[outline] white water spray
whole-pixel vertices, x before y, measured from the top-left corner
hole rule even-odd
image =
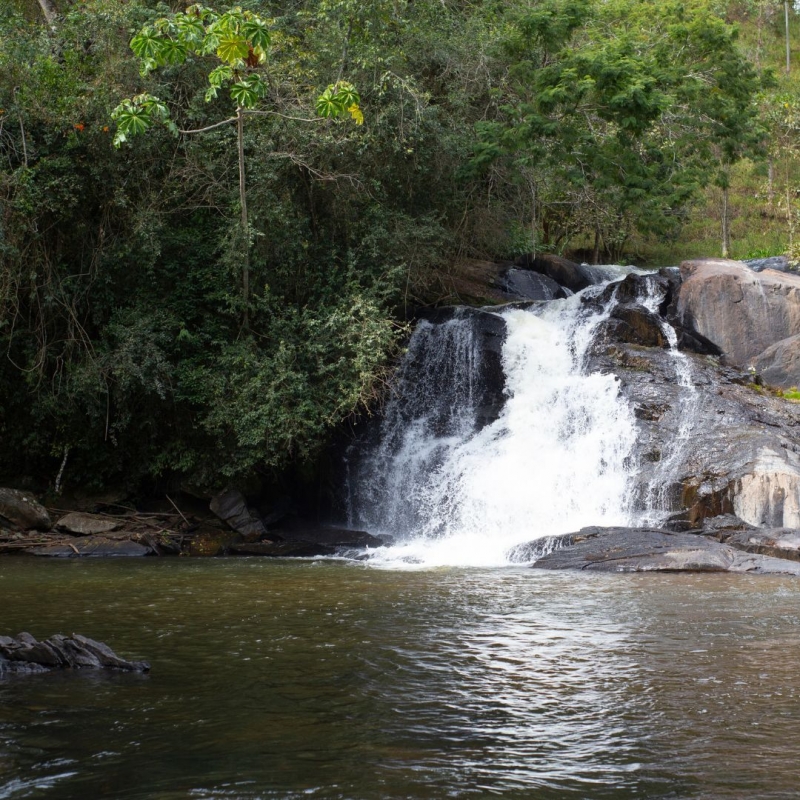
[[[413,391],[428,402],[410,401],[416,410],[411,420],[400,396],[388,406],[380,443],[362,463],[355,483],[356,506],[350,523],[399,537],[396,546],[374,552],[372,562],[386,566],[439,565],[493,566],[508,563],[508,552],[514,545],[592,525],[622,525],[630,523],[633,468],[629,461],[637,437],[634,416],[613,375],[586,374],[581,367],[594,330],[608,315],[589,310],[578,295],[534,311],[513,310],[502,313],[508,330],[502,356],[506,382],[507,401],[498,419],[477,431],[474,403],[470,405],[472,378],[463,380],[461,406],[453,407],[453,386],[438,401],[423,377]],[[440,332],[446,337],[463,336],[462,346],[441,348],[468,361],[476,356],[468,325]],[[420,348],[419,338],[434,335],[429,326],[421,329],[409,350]],[[471,369],[465,362],[455,370],[465,376]],[[442,386],[441,366],[435,385]]]

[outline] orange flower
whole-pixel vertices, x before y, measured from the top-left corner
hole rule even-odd
[[[109,126],[103,126],[102,131],[106,133],[109,132]]]
[[[74,129],[79,132],[83,131],[85,127],[84,123],[81,122],[74,125]]]

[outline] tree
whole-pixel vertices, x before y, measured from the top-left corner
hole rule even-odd
[[[267,85],[260,71],[268,60],[271,41],[269,21],[254,12],[237,7],[221,14],[198,4],[147,25],[131,40],[131,49],[141,59],[143,76],[160,67],[183,64],[191,57],[217,62],[208,74],[207,102],[213,101],[226,86],[236,109],[236,116],[193,130],[182,130],[173,122],[168,106],[157,97],[144,93],[123,101],[112,111],[112,119],[118,124],[113,144],[118,147],[155,124],[163,124],[174,134],[197,134],[236,123],[239,178],[240,230],[242,249],[242,288],[245,327],[248,321],[249,295],[249,229],[247,208],[244,121],[250,115],[283,115],[277,111],[256,108],[267,94]],[[359,94],[350,82],[339,80],[319,94],[315,104],[318,120],[349,116],[359,125],[363,122]]]
[[[736,33],[703,4],[660,3],[633,1],[547,0],[517,14],[505,43],[512,80],[502,119],[479,125],[481,140],[472,163],[479,166],[504,158],[516,167],[533,167],[538,174],[541,221],[562,214],[585,235],[593,236],[596,257],[602,241],[612,258],[619,253],[629,231],[664,234],[677,224],[698,188],[714,180],[722,183],[730,165],[743,156],[756,152],[762,133],[754,100],[761,83],[758,73],[736,47]]]

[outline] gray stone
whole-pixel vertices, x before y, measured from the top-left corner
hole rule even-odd
[[[52,522],[46,509],[28,492],[0,487],[0,523],[13,526],[21,530],[33,529],[47,531],[52,528]]]
[[[575,533],[555,538],[554,549],[537,560],[533,566],[538,569],[562,569],[613,572],[726,572],[756,574],[780,574],[800,576],[800,564],[762,555],[746,553],[708,538],[692,534],[674,533],[653,529],[625,528],[588,528]]]
[[[84,668],[147,672],[151,668],[147,662],[130,662],[116,655],[107,645],[77,634],[70,637],[56,635],[46,640],[38,641],[28,633],[21,633],[16,638],[0,636],[0,672],[34,673],[55,669],[79,669]]]
[[[239,490],[231,489],[214,496],[210,503],[210,510],[218,517],[228,524],[231,528],[239,533],[245,542],[253,542],[257,541],[266,534],[266,529],[257,515],[248,506],[244,496]]]
[[[718,346],[729,363],[750,368],[753,359],[778,342],[800,334],[800,275],[767,270],[757,274],[740,262],[710,259],[684,262],[681,266],[682,282],[677,304],[678,316],[685,327],[695,331]]]
[[[76,512],[72,512],[60,518],[56,523],[56,527],[76,535],[88,535],[99,534],[114,531],[119,527],[119,523],[115,521],[100,516],[84,513]]]
[[[725,544],[743,551],[796,561],[800,561],[800,530],[794,529],[751,529],[739,531],[721,531],[721,537]]]
[[[800,334],[782,340],[770,346],[763,352],[752,359],[751,364],[764,382],[770,385],[785,388],[800,387]]]

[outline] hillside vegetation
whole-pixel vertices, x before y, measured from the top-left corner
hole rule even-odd
[[[186,46],[176,34],[195,36],[193,19],[217,19],[198,7],[138,0],[0,1],[0,451],[3,480],[49,488],[122,484],[136,491],[175,486],[206,492],[255,477],[270,485],[290,471],[311,472],[338,425],[379,398],[413,310],[448,295],[449,271],[461,258],[507,259],[535,249],[601,260],[673,263],[686,256],[720,254],[723,238],[733,257],[774,254],[794,246],[798,174],[796,133],[800,118],[795,59],[789,76],[783,70],[783,3],[659,2],[652,0],[547,0],[519,2],[440,0],[302,0],[298,3],[242,2],[241,20],[264,19],[268,30]],[[323,99],[344,90],[348,100],[337,110]]]

